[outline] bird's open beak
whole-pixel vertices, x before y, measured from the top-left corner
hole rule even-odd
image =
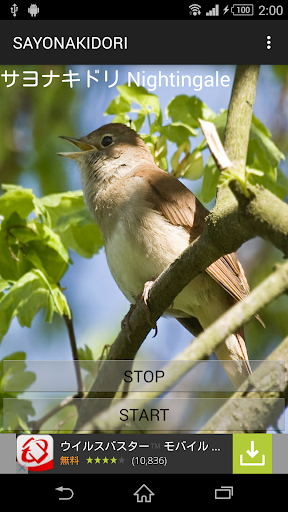
[[[61,152],[57,153],[58,155],[77,160],[81,154],[81,153],[95,148],[94,146],[80,140],[81,139],[77,139],[70,137],[64,136],[60,136],[60,138],[65,139],[69,141],[78,147],[81,151],[79,152]]]

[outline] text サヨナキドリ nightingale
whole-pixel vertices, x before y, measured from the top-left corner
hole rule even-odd
[[[197,199],[193,193],[174,177],[156,166],[148,148],[138,134],[130,128],[122,124],[115,123],[106,125],[79,139],[64,137],[78,147],[81,151],[58,154],[76,160],[81,173],[81,178],[85,201],[91,213],[97,221],[103,236],[108,264],[115,281],[127,299],[133,304],[143,291],[145,283],[153,280],[187,248],[188,244],[201,234],[208,211]],[[203,330],[211,324],[236,302],[244,298],[250,291],[242,268],[234,252],[220,258],[188,284],[176,298],[166,313],[175,317],[189,329],[189,319],[197,319]],[[247,378],[251,371],[245,344],[243,327],[236,334],[232,334],[216,349],[216,354],[236,388]]]

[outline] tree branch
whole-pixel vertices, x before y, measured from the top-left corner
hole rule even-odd
[[[77,382],[78,386],[78,394],[81,398],[82,397],[84,393],[84,388],[79,361],[78,353],[75,335],[73,323],[73,318],[71,313],[71,318],[70,318],[65,314],[63,314],[63,318],[65,322],[68,333],[71,348],[72,352],[75,369]]]
[[[260,366],[246,382],[246,389],[241,392],[236,392],[217,412],[202,428],[200,432],[219,433],[230,432],[245,433],[252,430],[258,429],[265,430],[271,425],[276,425],[277,420],[283,409],[278,398],[284,398],[287,404],[288,396],[288,337],[286,337],[267,359],[267,361],[285,361],[284,385],[284,389],[277,391],[270,391],[279,388],[279,371],[270,372],[268,376],[265,370],[265,362]],[[240,398],[251,398],[251,401],[244,400],[242,404]],[[257,408],[255,408],[255,401],[253,404],[253,399],[260,399],[257,403]],[[236,403],[234,399],[238,399]]]
[[[253,187],[249,185],[249,198],[244,195],[240,185],[237,181],[230,182],[230,187],[238,202],[238,215],[240,224],[248,223],[250,230],[254,231],[254,236],[259,236],[264,239],[271,242],[275,247],[282,251],[286,258],[288,258],[288,205],[273,194],[269,190],[259,186]]]
[[[130,335],[130,340],[127,339],[125,332],[121,331],[112,346],[108,356],[108,360],[123,359],[134,359],[135,355],[154,324],[157,320],[172,303],[174,299],[187,284],[221,256],[236,251],[244,242],[258,235],[270,240],[288,256],[288,243],[287,230],[288,206],[268,191],[258,187],[249,187],[250,193],[248,198],[243,195],[236,182],[232,182],[229,189],[227,185],[218,191],[216,205],[207,217],[203,233],[156,279],[150,291],[149,299],[150,323],[147,319],[146,309],[141,301],[129,317]],[[238,160],[237,169],[241,167],[246,159],[253,104],[259,68],[255,66],[239,66],[237,69],[229,108],[225,140],[225,146],[234,165],[234,159]],[[104,392],[108,382],[113,382],[116,390],[120,382],[122,376],[109,373],[109,365],[104,363],[91,389],[88,398],[108,398],[112,399],[115,393]],[[101,401],[94,400],[90,402],[84,399],[76,426],[77,431],[102,409]],[[262,215],[267,228],[263,228]],[[236,140],[241,149],[237,150]],[[239,112],[239,118],[237,114],[237,108]]]
[[[210,243],[205,236],[201,235],[184,251],[180,257],[175,260],[155,281],[150,291],[149,298],[149,320],[148,320],[146,307],[142,300],[137,305],[129,317],[129,322],[130,334],[128,339],[124,328],[119,334],[110,349],[107,360],[113,360],[134,359],[138,350],[151,329],[151,324],[155,324],[158,319],[171,304],[175,298],[187,284],[206,268],[223,254],[215,245]],[[117,388],[121,381],[121,376],[110,372],[109,366],[104,362],[99,373],[92,386],[87,398],[83,400],[76,426],[76,431],[93,416],[101,410],[102,402],[96,403],[97,401],[89,402],[89,398],[112,398],[115,393],[105,392],[107,388],[106,383],[113,382],[113,387]],[[209,244],[209,249],[207,246],[207,241]]]
[[[236,67],[236,70],[228,112],[225,134],[224,147],[230,160],[238,163],[238,168],[244,178],[246,163],[250,129],[252,118],[253,109],[260,66],[256,65],[241,65]]]
[[[29,422],[28,421],[28,426],[31,430],[31,434],[36,434],[40,432],[41,427],[45,422],[56,414],[60,411],[65,407],[72,405],[75,405],[77,408],[77,398],[76,400],[74,396],[69,396],[62,400],[60,404],[56,406],[45,414],[44,416],[37,420],[33,420]],[[23,429],[19,425],[19,430]]]
[[[152,398],[156,398],[177,382],[177,381],[188,369],[193,367],[199,360],[203,360],[213,352],[222,341],[226,339],[228,335],[234,332],[242,325],[246,323],[262,308],[288,289],[288,262],[282,265],[278,265],[277,270],[273,273],[262,283],[256,288],[242,301],[238,303],[230,309],[208,328],[195,339],[191,345],[175,358],[176,361],[190,361],[182,369],[171,361],[163,370],[167,378],[163,387],[158,382],[157,391],[154,390],[155,386],[153,385],[145,387],[145,392],[141,391],[131,393],[126,397],[134,399],[134,406],[140,408],[148,404]],[[117,428],[121,422],[119,420],[119,404],[105,411],[92,420],[90,415],[87,415],[87,421],[83,423],[79,429],[76,426],[76,430],[112,430]],[[89,412],[94,411],[94,416],[102,410],[103,405],[103,401],[99,400],[91,400]],[[123,374],[119,375],[114,382],[116,391],[123,377]],[[106,361],[106,371],[109,372],[109,363]],[[288,365],[287,352],[285,357],[281,352]],[[125,407],[125,399],[122,406]],[[108,406],[106,400],[104,405]],[[105,398],[109,397],[107,393]],[[119,376],[119,383],[117,379]]]

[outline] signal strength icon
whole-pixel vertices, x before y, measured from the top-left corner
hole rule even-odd
[[[212,9],[207,12],[206,11],[206,16],[219,16],[219,4],[216,4]]]
[[[201,6],[197,4],[191,4],[189,7],[190,11],[189,14],[194,16],[202,14],[201,13]]]

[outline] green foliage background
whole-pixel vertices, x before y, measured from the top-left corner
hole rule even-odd
[[[13,94],[2,86],[0,108],[0,131],[3,135],[0,151],[0,172],[2,187],[0,208],[0,342],[9,330],[12,320],[16,316],[21,326],[30,328],[34,318],[40,309],[45,310],[45,322],[52,322],[54,314],[71,318],[71,311],[61,281],[72,262],[71,258],[74,252],[84,258],[90,258],[99,252],[104,243],[99,228],[91,218],[84,203],[82,191],[67,191],[69,181],[63,167],[63,160],[54,156],[59,148],[57,135],[77,133],[78,118],[81,102],[81,92],[64,88],[60,82],[56,82],[43,93],[41,88],[25,89],[16,83]],[[198,182],[198,198],[205,203],[214,201],[220,173],[213,159],[210,155],[204,165],[204,155],[207,147],[200,130],[198,118],[211,121],[215,124],[223,141],[228,110],[215,112],[201,100],[201,96],[180,94],[171,99],[162,113],[158,96],[150,93],[144,87],[117,85],[117,94],[107,107],[103,115],[113,116],[113,122],[125,123],[139,132],[149,148],[158,167],[180,178]],[[281,199],[285,199],[288,191],[288,179],[278,165],[285,157],[280,148],[288,149],[287,129],[278,133],[279,144],[272,140],[271,133],[261,120],[253,116],[249,144],[245,182],[258,183],[268,188]],[[262,348],[276,343],[288,332],[287,297],[282,297],[266,308],[262,316],[267,327],[266,331],[254,321],[248,327],[248,339],[261,340]],[[36,376],[25,370],[25,351],[17,352],[4,357],[12,362],[0,368],[2,386],[11,379],[19,379],[19,393],[2,393],[2,397],[14,398],[30,387]],[[276,250],[262,242],[254,259],[262,264],[254,264],[250,283],[252,288],[271,272],[274,263],[280,256]],[[13,431],[19,425],[28,431],[28,414],[33,415],[34,411],[30,400],[20,400],[16,409],[9,411],[9,429]],[[87,345],[78,353],[91,380],[93,371],[86,360],[94,359],[91,349]],[[275,72],[282,85],[282,94],[287,97],[287,67],[276,67]],[[36,183],[40,193],[18,184],[24,175]],[[257,353],[257,343],[253,344],[249,353],[253,359]],[[48,75],[50,68],[38,67],[39,73]],[[53,67],[55,74],[63,73],[65,68]],[[172,156],[168,162],[168,146],[174,147]],[[13,366],[13,359],[24,361],[20,366]],[[221,183],[232,178],[224,173]],[[149,127],[143,134],[143,126]]]

